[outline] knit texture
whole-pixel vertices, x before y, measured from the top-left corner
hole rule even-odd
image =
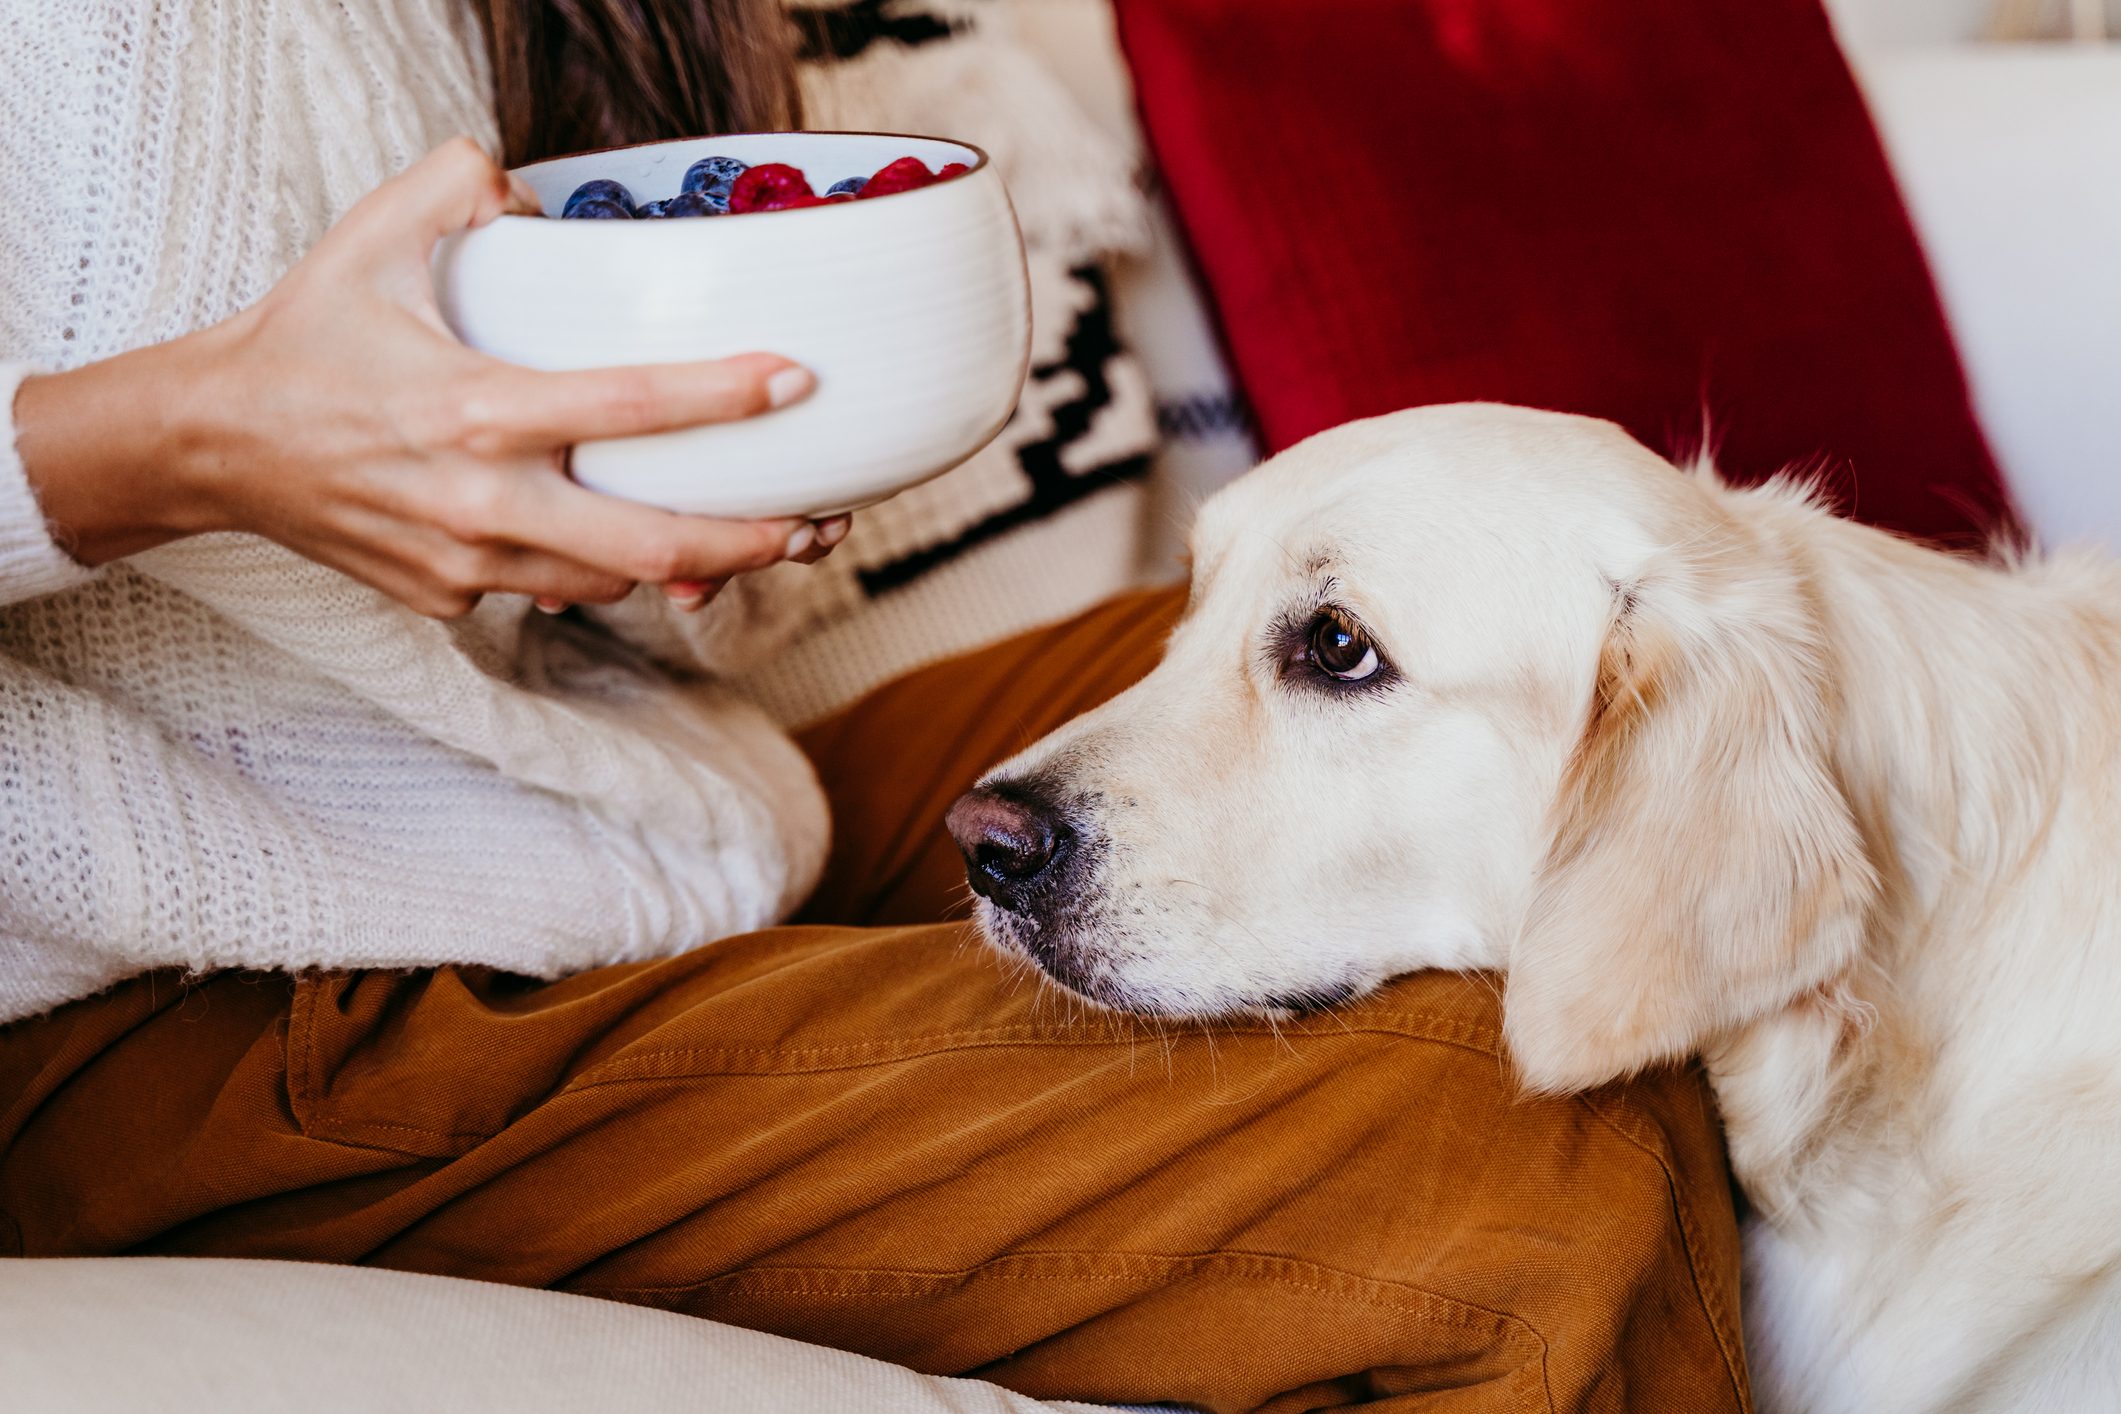
[[[75,562],[54,541],[35,499],[16,448],[12,419],[13,403],[22,381],[33,370],[29,364],[0,365],[0,599],[27,598],[53,593],[86,581],[92,572]]]
[[[662,955],[777,919],[815,882],[827,837],[823,802],[805,761],[760,712],[704,684],[677,688],[614,640],[495,599],[462,623],[443,625],[265,541],[227,534],[186,540],[87,576],[53,545],[11,450],[0,465],[0,1021],[33,1013],[153,966],[292,968],[480,963],[543,977],[606,962]],[[491,144],[494,128],[474,18],[460,0],[201,0],[172,4],[15,0],[0,48],[0,361],[60,369],[196,329],[255,301],[356,198],[449,136],[468,132]]]

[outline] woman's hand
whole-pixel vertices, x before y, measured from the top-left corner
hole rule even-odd
[[[786,558],[816,559],[845,534],[846,521],[725,521],[673,514],[589,492],[566,477],[566,450],[577,441],[641,434],[758,415],[808,394],[809,372],[774,355],[572,372],[536,372],[474,353],[449,334],[436,305],[429,264],[437,239],[511,211],[535,211],[534,198],[467,139],[450,142],[357,204],[262,301],[229,320],[181,339],[24,384],[15,405],[19,447],[42,508],[77,556],[91,565],[203,530],[258,533],[375,586],[427,615],[459,615],[493,590],[537,596],[542,606],[618,600],[638,582],[659,583],[683,607],[697,607],[726,577]]]

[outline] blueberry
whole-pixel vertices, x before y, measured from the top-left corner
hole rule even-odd
[[[839,181],[828,188],[825,194],[829,196],[839,194],[859,195],[870,179],[865,176],[856,176]]]
[[[690,166],[684,175],[680,192],[701,194],[719,202],[718,211],[726,211],[731,186],[748,168],[748,164],[726,156],[710,156],[701,159]]]
[[[567,219],[631,219],[635,214],[616,201],[599,198],[591,198],[578,201],[571,201],[562,216]]]
[[[686,217],[713,216],[727,213],[727,199],[725,195],[717,205],[715,200],[700,192],[683,192],[661,204],[665,208],[661,214],[671,218]]]
[[[669,201],[667,199],[645,203],[636,208],[635,215],[636,219],[655,219],[664,217],[670,214],[668,210]]]
[[[580,184],[567,199],[562,211],[562,217],[572,217],[578,215],[577,207],[589,201],[606,201],[618,206],[629,216],[633,215],[634,205],[631,195],[624,186],[614,181],[598,179]]]

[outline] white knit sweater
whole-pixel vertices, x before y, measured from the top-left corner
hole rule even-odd
[[[13,392],[26,370],[64,368],[204,326],[254,301],[359,196],[453,133],[493,137],[483,56],[464,0],[10,0],[0,35],[0,572],[0,1021],[32,1014],[153,966],[283,968],[481,963],[539,976],[677,951],[782,916],[816,880],[828,830],[821,796],[802,756],[760,713],[708,688],[676,688],[610,640],[495,599],[460,624],[428,622],[369,589],[254,537],[212,536],[184,541],[89,574],[52,544],[14,453]]]

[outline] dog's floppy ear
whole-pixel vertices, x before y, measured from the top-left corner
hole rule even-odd
[[[1815,616],[1792,564],[1742,526],[1728,522],[1689,548],[1668,552],[1632,583],[1618,585],[1591,710],[1557,807],[1551,845],[1526,926],[1512,948],[1506,986],[1505,1031],[1522,1078],[1534,1090],[1584,1088],[1690,1051],[1720,1031],[1773,1009],[1846,968],[1877,887],[1831,759],[1830,689]]]

